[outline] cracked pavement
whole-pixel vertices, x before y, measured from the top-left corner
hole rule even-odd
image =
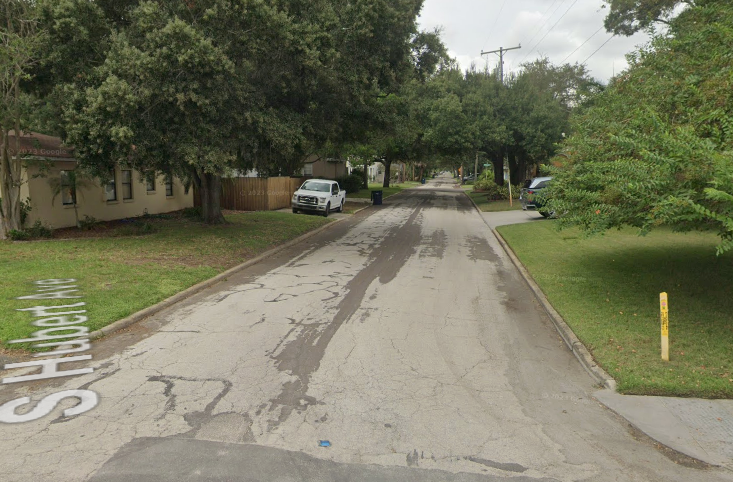
[[[481,481],[733,481],[733,473],[675,458],[631,430],[627,423],[592,398],[593,382],[568,350],[479,215],[461,192],[427,186],[394,197],[262,262],[118,334],[93,342],[95,372],[71,379],[0,388],[0,403],[25,395],[36,401],[55,390],[85,387],[99,393],[100,404],[89,412],[65,419],[61,412],[76,403],[67,399],[49,415],[33,422],[0,426],[0,472],[4,481],[216,480]],[[330,440],[330,448],[319,447],[319,440]]]

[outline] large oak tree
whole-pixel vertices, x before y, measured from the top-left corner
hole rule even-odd
[[[87,76],[66,88],[65,128],[69,141],[75,145],[81,161],[101,175],[116,163],[125,163],[142,170],[170,172],[192,180],[199,188],[206,222],[222,222],[218,196],[221,175],[227,167],[255,166],[266,172],[293,173],[307,154],[328,143],[337,144],[357,138],[374,117],[379,94],[399,88],[404,70],[410,63],[411,43],[422,0],[344,2],[335,0],[266,2],[258,0],[199,0],[187,2],[157,0],[130,4],[129,9],[117,13],[104,62]]]

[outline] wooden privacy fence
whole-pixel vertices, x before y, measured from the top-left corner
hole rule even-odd
[[[221,208],[226,209],[248,211],[259,211],[274,210],[291,207],[291,199],[293,194],[303,182],[304,178],[276,177],[269,178],[234,178],[222,179]],[[201,206],[199,193],[194,191],[194,206]]]

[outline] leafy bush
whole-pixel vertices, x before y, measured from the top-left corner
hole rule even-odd
[[[479,179],[474,183],[474,191],[486,192],[488,200],[509,200],[509,192],[508,185],[500,186],[494,183],[493,172],[486,171],[479,175]],[[520,186],[512,186],[512,199],[519,199],[520,190]]]
[[[8,232],[8,237],[12,240],[17,241],[21,241],[30,239],[30,234],[25,230],[17,230],[13,229]]]
[[[12,240],[20,241],[21,240],[27,240],[37,238],[51,238],[53,235],[53,230],[46,226],[38,219],[31,227],[20,230],[10,230],[8,233],[8,237]]]
[[[629,55],[629,68],[594,99],[591,106],[573,115],[573,134],[564,143],[565,158],[560,160],[561,166],[552,169],[553,183],[547,188],[548,209],[561,214],[557,224],[561,227],[577,226],[587,234],[601,233],[609,229],[625,226],[639,227],[641,234],[660,226],[670,226],[676,230],[717,229],[721,238],[718,253],[732,249],[733,223],[730,209],[733,187],[727,177],[733,170],[733,106],[730,49],[733,38],[733,4],[727,1],[694,2],[670,22],[668,33],[655,36],[650,44]]]
[[[43,224],[39,219],[33,225],[25,230],[32,238],[51,238],[53,235],[53,230]]]
[[[79,227],[83,230],[91,230],[98,226],[101,223],[97,219],[91,216],[85,215],[83,220],[79,220]]]
[[[352,174],[344,177],[337,178],[336,180],[339,184],[340,187],[348,193],[356,193],[362,188],[363,184],[363,177],[356,175]]]

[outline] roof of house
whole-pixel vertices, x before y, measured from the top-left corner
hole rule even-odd
[[[22,132],[19,137],[20,143],[20,154],[53,159],[74,159],[74,151],[73,147],[65,146],[59,137],[51,136],[34,132]],[[11,130],[9,133],[9,151],[10,155],[15,156],[15,131]]]

